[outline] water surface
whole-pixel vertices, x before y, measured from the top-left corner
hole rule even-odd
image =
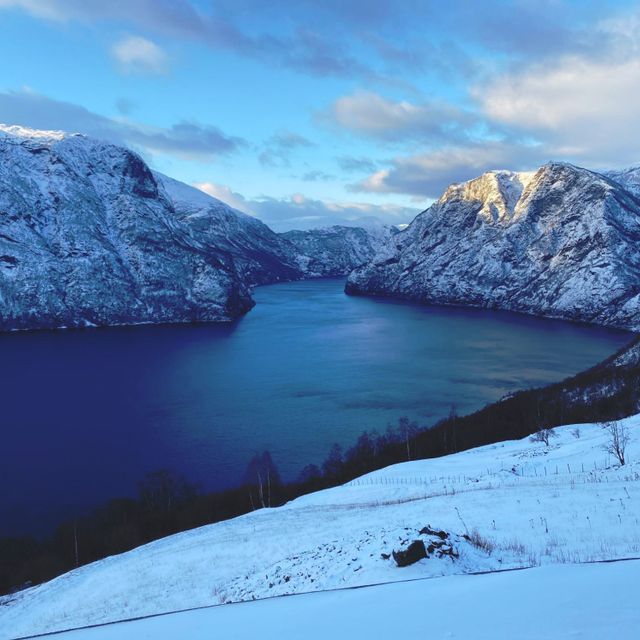
[[[163,467],[179,471],[208,489],[236,485],[252,455],[268,448],[285,478],[293,478],[307,462],[320,463],[334,441],[349,446],[364,429],[382,430],[405,414],[426,425],[447,414],[453,402],[462,414],[519,389],[555,381],[595,364],[630,340],[628,333],[499,312],[418,306],[396,302],[344,296],[342,280],[319,280],[267,286],[255,290],[256,308],[232,325],[150,326],[71,331],[0,334],[0,432],[0,532],[40,531],[81,508],[115,496],[134,494],[139,480],[146,472]]]

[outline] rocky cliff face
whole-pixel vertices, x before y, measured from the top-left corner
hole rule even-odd
[[[386,245],[371,262],[355,270],[349,277],[346,288],[348,293],[393,296],[429,303],[467,305],[504,309],[636,329],[640,328],[640,201],[622,177],[614,175],[605,176],[564,163],[549,163],[533,173],[489,172],[474,180],[449,187],[442,197]]]
[[[228,321],[252,308],[250,286],[314,276],[344,274],[374,254],[373,244],[366,245],[367,232],[360,230],[331,231],[325,240],[308,243],[313,256],[301,255],[299,246],[269,229],[266,225],[189,186],[162,175],[152,173],[142,159],[130,150],[81,136],[0,126],[0,330],[166,322]]]
[[[347,275],[355,268],[369,262],[386,244],[398,230],[388,226],[371,227],[367,228],[339,226],[333,226],[328,228],[304,231],[290,231],[280,235],[295,247],[299,267],[307,277],[327,277]]]
[[[144,162],[132,151],[79,136],[3,127],[0,133],[0,329],[140,323],[229,320],[253,306],[247,286],[241,279],[231,256],[202,242],[177,216],[172,204]]]

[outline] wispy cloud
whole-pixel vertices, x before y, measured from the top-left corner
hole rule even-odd
[[[145,126],[130,120],[109,118],[72,103],[55,100],[27,89],[17,91],[0,92],[0,121],[7,124],[17,124],[42,129],[52,129],[83,133],[96,138],[130,146],[143,153],[158,154],[208,161],[237,150],[246,144],[241,138],[227,135],[215,127],[191,122],[179,122],[167,128]]]
[[[370,158],[346,156],[339,156],[336,160],[341,170],[347,173],[354,173],[373,172],[378,169],[378,164]]]
[[[168,70],[168,57],[162,48],[147,38],[132,35],[121,39],[112,46],[111,53],[121,72],[128,74],[165,74]]]
[[[453,105],[438,101],[415,103],[407,101],[394,101],[369,91],[340,97],[320,116],[336,126],[357,134],[394,142],[399,142],[408,140],[428,144],[468,137],[468,129],[478,123],[478,116]]]
[[[248,199],[226,186],[211,182],[195,183],[195,186],[235,208],[259,218],[276,231],[283,231],[291,229],[306,229],[338,224],[352,226],[369,223],[373,221],[386,224],[404,224],[409,222],[419,213],[418,209],[392,204],[380,205],[358,202],[327,201],[309,198],[299,192],[284,198],[265,197]]]
[[[263,143],[261,152],[258,157],[259,162],[264,166],[280,168],[285,168],[291,166],[291,156],[296,150],[315,146],[312,142],[300,135],[289,131],[281,131],[272,136]]]
[[[335,176],[320,170],[311,170],[302,175],[301,178],[303,181],[310,182],[329,181],[335,179]]]
[[[553,158],[545,156],[546,150],[535,145],[531,145],[497,142],[485,142],[435,150],[429,153],[400,157],[392,161],[389,167],[375,172],[366,178],[347,187],[353,192],[388,193],[406,194],[427,199],[434,199],[439,197],[449,184],[470,179],[492,169],[505,169],[523,170],[531,168]]]

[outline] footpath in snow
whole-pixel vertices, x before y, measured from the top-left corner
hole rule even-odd
[[[549,446],[524,440],[500,443],[437,459],[402,463],[367,475],[343,486],[305,496],[280,508],[259,510],[245,516],[179,534],[81,568],[44,584],[0,600],[0,638],[5,639],[196,607],[252,600],[280,595],[519,567],[543,567],[531,573],[539,591],[554,590],[558,576],[585,576],[581,589],[594,591],[593,597],[614,598],[595,575],[618,571],[606,565],[547,567],[615,558],[640,556],[640,415],[621,422],[629,429],[628,463],[621,468],[604,450],[608,435],[597,425],[559,427]],[[458,602],[450,602],[451,616],[462,615],[470,605],[467,590],[481,579],[470,577],[429,581],[396,587],[420,594],[461,584]],[[391,554],[419,539],[431,550],[428,558],[404,568],[397,567]],[[560,614],[571,594],[559,594],[557,605],[541,608],[536,599],[523,596],[521,612],[530,607],[532,620]],[[422,595],[412,614],[422,618],[431,596]],[[515,589],[526,572],[499,575]],[[629,562],[619,572],[636,571],[637,582],[639,565]],[[385,588],[378,587],[381,599],[378,606],[384,611]],[[231,616],[235,613],[202,613],[194,616]],[[444,542],[433,532],[442,530],[448,534]],[[357,593],[339,598],[367,598]],[[628,592],[638,593],[630,579]],[[214,610],[240,611],[238,606]]]

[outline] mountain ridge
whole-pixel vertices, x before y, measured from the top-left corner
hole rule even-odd
[[[532,173],[489,172],[471,181],[450,186],[439,200],[416,217],[409,227],[397,234],[370,263],[354,270],[347,280],[346,291],[351,294],[392,296],[433,304],[449,304],[502,309],[630,329],[640,329],[640,256],[634,247],[640,238],[640,200],[622,184],[611,177],[565,163],[551,161]]]
[[[334,252],[348,250],[348,243],[325,252],[318,268],[318,258],[302,256],[297,246],[253,217],[236,210],[199,190],[151,170],[139,155],[126,148],[78,134],[0,125],[0,330],[60,328],[149,323],[231,321],[252,308],[251,288],[257,285],[324,275],[344,275],[356,265]],[[305,270],[309,263],[315,264],[313,272]],[[366,258],[376,251],[372,245]]]

